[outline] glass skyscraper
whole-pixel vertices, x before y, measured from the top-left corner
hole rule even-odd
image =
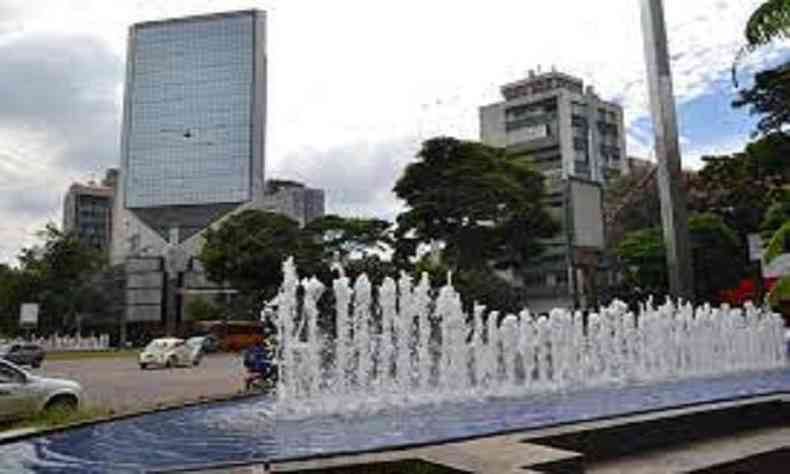
[[[265,12],[251,10],[142,23],[131,26],[129,38],[122,147],[122,174],[125,208],[164,239],[177,227],[180,242],[189,238],[223,215],[263,194],[266,90]]]

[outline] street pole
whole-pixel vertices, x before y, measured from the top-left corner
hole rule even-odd
[[[180,288],[179,285],[179,272],[170,273],[169,271],[166,275],[166,305],[165,318],[166,316],[165,326],[166,336],[171,337],[175,336],[176,330],[176,325],[178,318],[178,301]]]
[[[666,28],[662,0],[640,0],[651,109],[655,131],[655,149],[657,158],[659,191],[669,279],[670,292],[673,297],[694,300],[694,287],[685,193],[682,184],[682,174],[679,142]]]
[[[166,277],[165,281],[166,285],[165,329],[168,336],[176,335],[177,324],[180,319],[179,315],[180,309],[178,304],[180,291],[181,291],[183,274],[188,268],[190,261],[190,255],[179,243],[179,228],[175,226],[169,230],[169,241],[163,250],[162,255]]]

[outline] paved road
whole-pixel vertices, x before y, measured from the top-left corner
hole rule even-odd
[[[85,389],[87,403],[121,412],[156,406],[158,404],[197,399],[203,396],[210,397],[231,394],[239,391],[242,385],[243,369],[239,355],[215,354],[204,357],[199,367],[190,368],[156,369],[140,370],[135,357],[102,358],[64,361],[44,361],[43,367],[31,371],[41,376],[61,377],[79,381]]]

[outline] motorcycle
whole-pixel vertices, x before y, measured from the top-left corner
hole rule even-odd
[[[276,361],[272,361],[268,368],[263,371],[252,371],[248,370],[245,379],[245,392],[253,392],[270,393],[276,388],[278,380],[278,373]]]

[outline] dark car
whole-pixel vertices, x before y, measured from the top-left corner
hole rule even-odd
[[[28,365],[34,368],[40,367],[45,356],[44,350],[39,346],[35,344],[22,343],[20,344],[13,344],[6,346],[0,348],[0,358],[11,362],[18,365]]]
[[[189,338],[189,340],[196,341],[200,339],[202,353],[215,353],[219,351],[219,341],[215,335],[211,334],[206,335],[194,336]]]

